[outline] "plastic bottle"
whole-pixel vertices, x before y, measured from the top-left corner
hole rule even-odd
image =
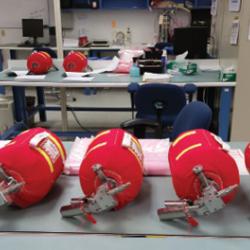
[[[130,77],[139,77],[140,75],[140,70],[136,63],[136,58],[133,58],[133,64],[130,70]]]
[[[162,64],[163,73],[165,73],[167,70],[167,50],[163,50],[161,58]]]

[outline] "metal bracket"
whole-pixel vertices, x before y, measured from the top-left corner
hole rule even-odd
[[[3,168],[2,167],[1,163],[0,165],[0,206],[7,205],[12,203],[12,199],[10,195],[19,191],[20,189],[24,184],[23,182],[19,182],[11,176],[7,175]]]
[[[194,175],[195,173],[200,180],[201,186],[202,195],[196,200],[192,202],[187,200],[171,201],[165,201],[165,207],[158,209],[158,215],[161,220],[170,220],[180,218],[184,218],[193,226],[197,226],[198,222],[193,218],[192,213],[196,213],[199,215],[209,215],[225,207],[225,204],[222,198],[223,197],[235,190],[238,186],[237,184],[233,185],[221,190],[217,190],[219,189],[215,182],[212,181],[207,178],[203,171],[203,167],[199,165],[193,168]]]
[[[62,206],[60,210],[63,217],[71,217],[79,215],[85,215],[86,219],[87,219],[93,223],[97,223],[91,213],[99,213],[114,208],[119,204],[115,196],[115,195],[122,192],[127,189],[130,184],[129,182],[124,184],[118,185],[116,181],[112,179],[107,177],[104,173],[100,164],[95,164],[92,168],[95,173],[99,179],[102,183],[97,189],[96,193],[88,197],[80,198],[75,198],[71,199],[70,205]]]

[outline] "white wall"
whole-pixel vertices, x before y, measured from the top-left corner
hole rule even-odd
[[[249,57],[250,45],[250,41],[248,38],[250,24],[249,22],[250,4],[250,0],[242,1],[241,11],[239,15],[240,21],[239,46],[238,62],[237,79],[237,83],[235,91],[234,99],[233,112],[232,124],[231,139],[235,141],[250,141],[250,118],[249,114],[250,100],[249,96],[250,90],[249,75],[250,55]]]
[[[117,25],[116,31],[121,31],[126,33],[127,28],[129,27],[131,31],[132,37],[132,44],[153,43],[157,42],[159,16],[164,10],[139,10],[131,9],[129,10],[76,10],[72,13],[73,17],[73,21],[72,30],[66,30],[64,33],[65,37],[78,38],[79,34],[83,33],[87,35],[90,40],[97,39],[104,39],[110,41],[112,41],[115,31],[112,27],[112,21],[115,21]],[[185,12],[181,10],[176,12],[172,19],[171,24],[172,27],[178,27],[186,26],[190,25],[190,13]],[[68,23],[66,19],[69,19],[69,13],[62,13],[62,22]]]
[[[126,32],[127,28],[130,28],[132,35],[132,44],[152,43],[156,42],[158,33],[158,26],[159,14],[163,12],[162,10],[152,10],[154,11],[133,9],[125,10],[83,10],[78,9],[71,12],[62,12],[62,25],[68,28],[64,30],[63,36],[66,37],[78,38],[80,33],[86,33],[90,40],[97,39],[103,39],[111,41],[115,33],[112,27],[112,21],[116,21],[117,25],[116,30]],[[12,11],[5,11],[8,9],[6,4],[4,4],[5,8],[0,8],[0,20],[4,20],[4,24],[8,24],[8,19],[10,24],[13,24],[12,16],[15,16],[16,22],[20,19],[26,17],[35,17],[40,18],[42,12],[46,12],[46,23],[53,27],[54,23],[53,0],[9,0],[12,7]],[[22,37],[21,21],[19,25],[12,25],[12,27],[5,27],[0,23],[0,44],[11,43],[18,43],[27,39]],[[190,17],[188,13],[179,11],[177,13],[173,18],[171,23],[173,27],[180,26],[187,26],[190,22]],[[21,15],[19,10],[14,8],[15,4],[19,6],[30,1],[32,1],[32,5],[24,5],[26,16]],[[48,30],[45,30],[46,34],[44,39],[38,39],[42,42],[48,42]],[[0,0],[0,4],[7,1],[4,0]]]
[[[0,0],[0,44],[9,43],[18,43],[25,40],[22,36],[21,21],[22,18],[41,18],[44,20],[44,24],[46,25],[50,24],[50,20],[53,19],[49,10],[49,4],[53,0]],[[45,36],[48,37],[48,33],[45,29]],[[45,41],[46,43],[46,38]]]
[[[113,11],[107,10],[82,10],[80,11],[75,11],[73,14],[74,25],[74,29],[69,31],[64,32],[66,37],[78,38],[80,33],[85,33],[90,40],[95,39],[105,39],[111,42],[114,31],[112,28],[112,21],[114,21],[118,24],[116,30],[122,31],[126,33],[127,27],[129,27],[131,31],[133,44],[144,43],[149,43],[153,42],[156,38],[158,30],[158,20],[159,12],[155,11],[143,10],[117,10]]]
[[[229,12],[229,0],[220,0],[218,3],[217,15],[212,18],[211,33],[213,49],[213,55],[220,58],[220,65],[224,68],[232,66],[233,65],[237,69],[237,61],[238,55],[239,45],[231,45],[230,40],[232,24],[233,20],[240,15],[240,12]]]

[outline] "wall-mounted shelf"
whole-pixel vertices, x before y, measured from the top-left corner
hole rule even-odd
[[[117,1],[111,0],[101,0],[101,5],[102,9],[147,9],[149,6],[149,1],[147,0],[115,0]]]
[[[98,0],[60,0],[61,2],[61,8],[65,10],[76,9],[108,9],[112,10],[127,9],[147,9],[149,6],[149,0]]]
[[[108,9],[112,10],[129,9],[146,9],[150,7],[151,5],[152,0],[60,0],[61,2],[61,8],[65,10],[74,9]],[[173,0],[173,2],[181,4],[184,4],[189,7],[195,9],[209,9],[211,5],[211,0]],[[166,0],[162,0],[163,2]]]
[[[194,9],[210,9],[211,5],[211,0],[185,0],[185,4],[186,6],[191,8]]]

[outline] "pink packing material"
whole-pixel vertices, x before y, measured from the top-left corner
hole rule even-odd
[[[65,162],[64,167],[64,173],[68,175],[78,175],[80,166],[85,154],[87,149],[89,145],[92,140],[91,138],[82,138],[76,137],[76,138],[72,145],[69,153]]]
[[[133,49],[123,49],[125,50],[121,50],[118,52],[120,60],[118,65],[114,72],[119,73],[129,73],[131,67],[133,63],[133,57],[138,57],[144,54],[144,52],[143,50]]]
[[[168,153],[170,144],[169,139],[141,139],[140,142],[141,143],[144,155],[144,175],[170,175],[170,171],[168,159]]]
[[[124,62],[120,61],[117,67],[114,72],[117,73],[129,73],[130,69],[131,68],[133,63],[131,62]]]
[[[140,139],[140,141],[144,155],[144,175],[171,175],[168,161],[168,154],[170,143],[168,139]],[[87,149],[92,139],[86,138],[76,138],[74,143],[73,143],[67,158],[65,162],[65,168],[64,173],[70,175],[78,175],[80,165]],[[239,169],[241,175],[249,175],[249,174],[246,168],[244,159],[244,155],[240,149],[230,149],[229,153],[235,160]],[[4,144],[7,142],[3,140]]]
[[[144,155],[144,175],[170,175],[168,159],[169,139],[140,139],[140,141]],[[65,163],[64,173],[70,175],[78,175],[79,169],[84,156],[87,149],[92,139],[86,138],[76,138],[76,139],[71,148],[67,159]]]

